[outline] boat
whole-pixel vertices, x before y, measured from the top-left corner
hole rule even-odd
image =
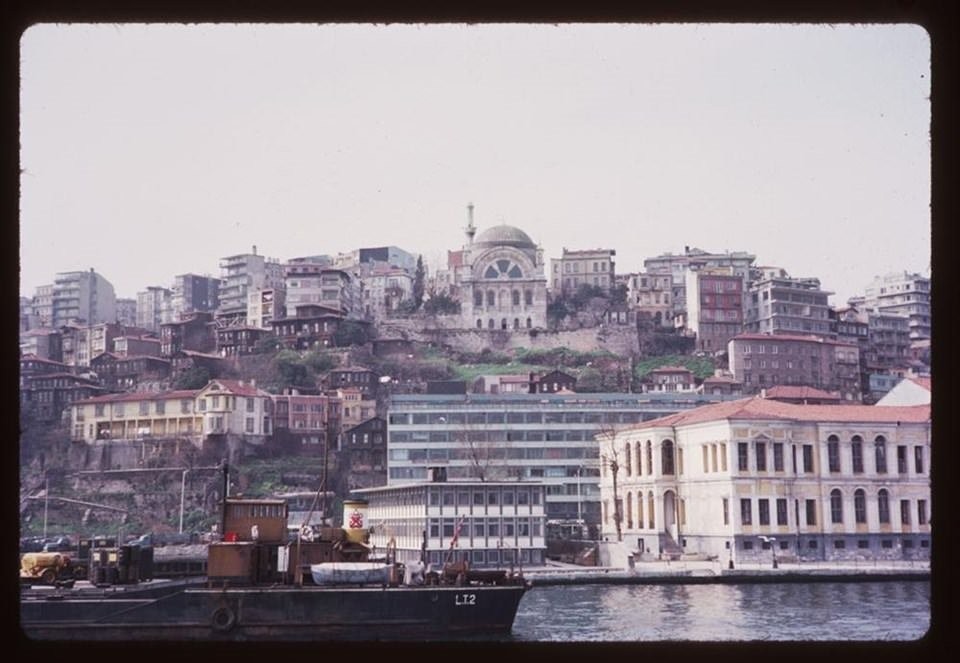
[[[152,554],[132,546],[92,550],[88,579],[66,585],[34,585],[21,587],[20,626],[27,638],[40,640],[221,641],[419,640],[510,633],[521,598],[530,586],[519,571],[472,569],[464,562],[446,564],[435,570],[421,561],[396,562],[389,553],[385,559],[371,559],[368,531],[362,527],[322,528],[311,536],[305,532],[288,541],[285,501],[238,498],[222,500],[221,540],[208,544],[207,576],[175,579],[152,578]]]

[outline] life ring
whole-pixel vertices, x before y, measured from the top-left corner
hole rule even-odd
[[[230,631],[236,625],[236,614],[227,606],[220,606],[215,609],[211,616],[211,626],[215,631],[222,632]]]

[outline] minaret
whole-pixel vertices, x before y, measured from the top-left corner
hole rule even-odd
[[[473,220],[473,212],[474,206],[472,202],[467,205],[468,215],[468,224],[465,230],[468,242],[468,246],[472,244],[476,231]]]

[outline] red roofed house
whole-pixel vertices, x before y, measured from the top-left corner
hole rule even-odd
[[[601,465],[602,536],[611,542],[600,555],[603,563],[626,562],[626,556],[682,558],[683,553],[719,559],[722,563],[772,563],[773,559],[798,560],[929,559],[931,530],[930,472],[931,423],[930,406],[802,405],[756,397],[712,404],[657,419],[615,433],[599,436]],[[613,492],[611,460],[617,462],[617,496]],[[618,540],[616,519],[619,512],[623,540]]]
[[[824,391],[807,386],[778,385],[762,391],[762,396],[769,399],[798,404],[838,404],[843,402],[839,394]]]

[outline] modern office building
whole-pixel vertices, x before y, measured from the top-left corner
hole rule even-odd
[[[367,501],[367,523],[370,530],[370,542],[377,551],[385,551],[391,542],[396,546],[396,559],[400,562],[423,560],[438,569],[444,562],[467,561],[473,568],[536,565],[544,564],[546,549],[545,536],[546,522],[544,485],[540,482],[518,481],[434,481],[353,490],[354,494]]]
[[[388,484],[426,481],[430,467],[443,467],[449,480],[474,480],[495,481],[514,479],[542,481],[546,487],[546,514],[549,519],[582,519],[596,526],[599,522],[598,447],[594,437],[597,433],[616,429],[711,402],[723,400],[723,396],[694,394],[445,394],[395,395],[390,398],[388,413]]]

